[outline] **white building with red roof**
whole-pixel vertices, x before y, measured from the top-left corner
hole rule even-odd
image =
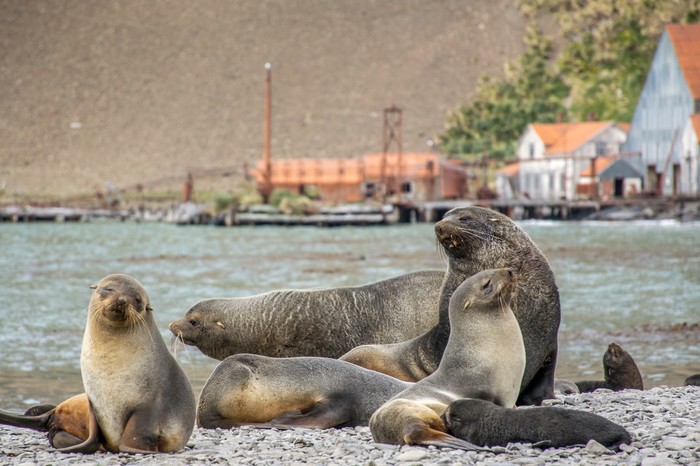
[[[528,125],[519,141],[517,150],[518,166],[517,172],[510,167],[497,175],[510,177],[507,187],[503,180],[497,182],[501,196],[505,198],[523,198],[553,201],[565,199],[572,200],[577,198],[577,186],[581,173],[588,168],[596,157],[619,153],[626,138],[625,128],[612,121],[591,121],[576,123],[533,123]]]
[[[661,37],[634,114],[632,125],[624,150],[641,153],[641,171],[644,177],[644,190],[661,195],[691,195],[696,196],[700,194],[699,146],[700,126],[700,50],[700,24],[667,24]]]

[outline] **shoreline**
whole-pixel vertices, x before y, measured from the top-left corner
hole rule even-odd
[[[308,429],[292,429],[288,430],[245,428],[226,430],[208,430],[196,428],[186,448],[178,453],[155,456],[103,453],[93,455],[65,454],[53,451],[43,433],[0,425],[0,451],[4,463],[13,465],[48,464],[59,466],[78,464],[123,465],[129,464],[150,465],[205,465],[214,464],[291,465],[338,465],[343,464],[373,466],[400,464],[545,464],[577,465],[584,464],[609,465],[626,464],[647,466],[666,465],[700,465],[700,386],[679,387],[658,387],[643,391],[631,390],[616,392],[606,390],[574,395],[560,395],[544,404],[593,412],[623,426],[632,434],[633,442],[616,453],[594,444],[572,447],[541,450],[528,444],[511,444],[506,447],[493,447],[487,452],[467,452],[459,450],[375,444],[367,427],[322,430]]]

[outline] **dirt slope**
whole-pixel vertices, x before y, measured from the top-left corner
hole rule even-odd
[[[167,176],[183,176],[190,169],[252,164],[262,155],[265,61],[273,65],[273,158],[350,157],[381,149],[382,109],[394,104],[403,108],[404,151],[427,151],[426,141],[443,128],[446,115],[473,92],[479,75],[501,75],[503,63],[521,53],[525,22],[511,0],[210,0],[196,1],[154,0],[0,0],[0,188],[6,196],[52,194],[63,196],[106,189],[107,183],[123,186]],[[214,180],[196,181],[200,189]]]

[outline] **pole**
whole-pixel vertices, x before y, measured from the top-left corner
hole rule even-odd
[[[271,165],[270,145],[271,137],[271,65],[269,62],[265,64],[266,76],[265,99],[265,118],[264,137],[263,160],[264,167],[263,180],[263,189],[260,191],[263,198],[263,203],[267,204],[272,190]]]

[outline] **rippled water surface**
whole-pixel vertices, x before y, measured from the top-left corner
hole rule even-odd
[[[362,284],[419,269],[446,267],[436,245],[431,224],[346,228],[280,227],[178,227],[174,225],[94,222],[79,224],[0,224],[0,407],[20,409],[38,401],[57,402],[82,391],[79,367],[80,348],[91,284],[110,273],[128,273],[141,281],[149,293],[163,337],[172,341],[166,324],[182,316],[198,299],[243,296],[281,288],[304,288]],[[559,284],[562,304],[562,320],[557,376],[571,379],[602,378],[602,356],[608,343],[615,340],[633,355],[643,373],[646,386],[679,385],[688,374],[700,372],[700,224],[653,223],[526,223],[521,224],[550,260]],[[217,362],[202,355],[197,349],[175,345],[178,358],[198,391]]]

